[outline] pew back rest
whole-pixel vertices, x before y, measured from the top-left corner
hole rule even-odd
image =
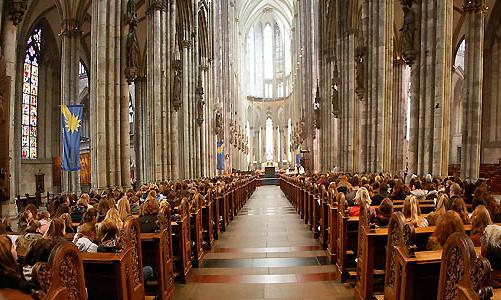
[[[54,247],[50,254],[48,262],[40,262],[36,263],[33,269],[33,279],[38,289],[37,293],[40,299],[51,300],[79,300],[87,298],[82,260],[76,247],[73,243],[67,242],[63,242]]]
[[[448,238],[443,250],[440,271],[438,300],[447,299],[490,299],[493,294],[492,288],[484,286],[491,269],[489,261],[485,258],[477,256],[472,240],[464,233],[454,233]]]
[[[127,285],[129,298],[133,300],[138,299],[144,299],[144,281],[142,265],[142,252],[140,234],[140,227],[138,222],[136,218],[131,217],[126,220],[124,227],[124,232],[125,242],[127,246],[132,248],[131,261],[131,271],[130,269],[131,275],[129,272]]]

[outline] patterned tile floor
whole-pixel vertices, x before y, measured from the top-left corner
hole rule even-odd
[[[335,266],[327,263],[327,256],[304,223],[295,212],[286,198],[277,186],[264,186],[258,188],[251,198],[215,244],[210,252],[206,253],[201,268],[193,268],[186,284],[176,284],[176,300],[183,300],[278,299],[303,300],[354,299],[354,291],[349,285],[341,284],[338,279]]]

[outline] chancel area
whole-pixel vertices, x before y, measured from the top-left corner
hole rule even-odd
[[[111,299],[212,300],[440,299],[481,300],[501,298],[501,0],[0,0],[0,299],[75,300]]]

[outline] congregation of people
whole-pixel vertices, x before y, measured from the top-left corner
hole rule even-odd
[[[161,217],[167,217],[169,222],[180,221],[181,205],[192,211],[199,209],[212,197],[220,194],[225,188],[230,189],[237,182],[248,180],[251,176],[233,175],[208,179],[174,181],[143,185],[136,190],[132,189],[124,191],[117,188],[98,193],[92,191],[78,195],[57,195],[48,201],[46,208],[38,208],[33,204],[29,204],[20,212],[17,226],[12,226],[7,218],[0,223],[0,290],[6,288],[18,290],[35,297],[38,288],[32,277],[33,266],[39,262],[47,262],[51,253],[59,244],[72,242],[81,253],[120,253],[125,247],[124,231],[127,220],[136,218],[141,233],[155,233],[161,231]],[[153,277],[159,266],[143,265],[142,271],[145,282]],[[163,208],[169,208],[170,216],[163,216]],[[168,245],[173,244],[169,240]]]
[[[349,256],[338,243],[348,243],[350,229],[343,228],[342,222],[358,221],[363,209],[367,214],[369,232],[386,236],[390,234],[390,221],[397,211],[403,215],[406,223],[414,227],[413,232],[419,228],[432,231],[421,251],[443,250],[449,238],[456,233],[467,234],[474,247],[477,247],[480,257],[486,258],[490,264],[491,271],[484,285],[494,289],[501,289],[501,206],[492,193],[487,180],[479,180],[475,183],[465,182],[456,177],[434,178],[430,175],[409,177],[406,182],[403,177],[380,174],[332,174],[286,175],[282,176],[282,189],[307,223],[311,224],[310,228],[314,233],[318,232],[321,240],[323,235],[329,235],[323,240],[334,238],[332,253],[340,272],[343,273],[343,262],[339,265],[339,261]],[[362,261],[360,250],[367,246],[367,237],[361,238],[361,227],[356,227],[351,259],[354,269],[354,281],[366,280],[361,273],[360,263],[364,264],[367,259],[378,259],[365,256]],[[337,222],[335,213],[327,223],[327,216],[331,212],[326,212],[322,205],[330,206],[330,211],[334,206],[339,213]],[[415,251],[415,245],[407,245],[410,251]],[[369,272],[367,276],[373,281],[375,277]],[[388,231],[377,231],[379,228],[388,228]],[[359,243],[366,243],[356,246],[357,234]],[[381,251],[390,251],[387,246]],[[391,263],[395,263],[393,255]]]

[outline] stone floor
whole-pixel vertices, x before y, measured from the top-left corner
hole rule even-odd
[[[317,300],[354,299],[354,291],[350,286],[341,284],[337,277],[335,266],[328,264],[327,254],[319,245],[278,187],[274,186],[265,186],[258,188],[251,198],[215,244],[210,252],[205,255],[201,268],[193,268],[185,286],[177,283],[175,292],[177,300],[242,299],[313,299]]]

